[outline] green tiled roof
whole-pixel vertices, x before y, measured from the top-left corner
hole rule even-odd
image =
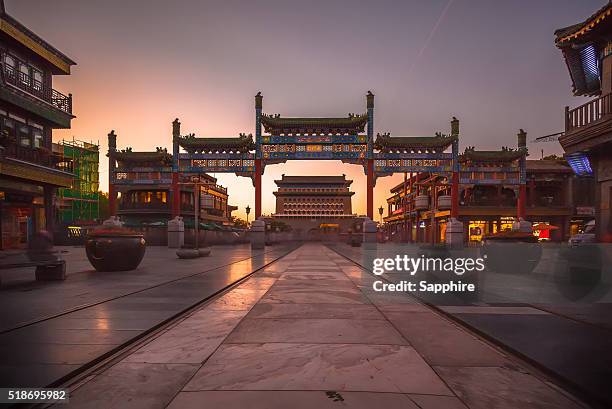
[[[204,137],[200,137],[188,136],[180,138],[179,143],[180,146],[187,150],[223,149],[232,149],[251,150],[255,148],[252,135],[241,134],[239,137],[231,137],[227,138],[219,137],[212,137],[208,138]]]
[[[414,149],[423,148],[433,148],[444,149],[451,145],[458,138],[456,135],[450,136],[442,135],[438,135],[431,137],[393,137],[388,134],[378,134],[374,146],[377,150],[382,150],[408,148]]]
[[[172,155],[169,153],[164,151],[158,152],[143,152],[121,151],[116,151],[115,154],[115,159],[119,161],[135,163],[150,162],[160,162],[166,164],[170,164],[172,161]]]
[[[341,130],[359,132],[363,132],[368,119],[366,114],[360,115],[350,115],[346,117],[333,118],[303,117],[286,117],[262,115],[261,122],[267,132],[282,130],[301,130],[312,131]]]
[[[466,148],[465,152],[459,157],[460,162],[465,162],[469,161],[478,162],[507,162],[516,160],[527,155],[527,148],[513,149],[505,148],[501,150],[495,150],[497,151],[489,150],[477,151],[472,148]]]

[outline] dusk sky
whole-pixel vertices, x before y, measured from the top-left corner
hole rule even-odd
[[[582,100],[571,95],[570,77],[552,36],[555,29],[579,22],[604,4],[605,0],[564,0],[494,1],[489,0],[353,1],[148,1],[6,0],[6,11],[77,62],[71,76],[55,78],[54,89],[74,95],[72,130],[54,132],[54,139],[73,138],[101,143],[101,190],[108,190],[107,133],[114,128],[120,149],[130,145],[135,150],[154,150],[157,145],[171,148],[171,120],[180,118],[183,134],[194,132],[199,136],[237,136],[239,132],[254,133],[254,95],[260,90],[264,96],[263,111],[288,116],[342,116],[365,111],[365,93],[370,89],[375,95],[375,132],[390,132],[394,136],[433,135],[435,131],[448,132],[452,115],[461,120],[460,150],[472,144],[483,150],[515,145],[518,128],[526,129],[529,139],[563,130],[563,107],[581,105]],[[263,212],[274,212],[273,181],[283,174],[345,174],[354,180],[354,211],[365,214],[365,176],[361,167],[333,162],[296,161],[267,167],[263,179]],[[254,191],[250,179],[216,173],[220,183],[228,187],[231,204],[239,205],[241,217],[247,204],[254,208]],[[374,207],[384,204],[390,188],[403,179],[400,175],[377,180]],[[529,144],[530,158],[562,151],[557,143]]]

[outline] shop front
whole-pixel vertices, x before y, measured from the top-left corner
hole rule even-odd
[[[52,231],[54,218],[54,195],[57,187],[71,187],[72,174],[41,166],[5,158],[0,165],[0,250],[25,249],[33,235],[43,230]]]

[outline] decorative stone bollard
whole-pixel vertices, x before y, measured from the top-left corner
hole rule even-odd
[[[532,223],[522,218],[519,218],[518,221],[515,221],[512,226],[512,230],[522,232],[533,233],[532,224]]]
[[[185,229],[184,225],[183,218],[179,216],[176,216],[168,222],[167,232],[168,236],[167,244],[169,248],[181,248],[184,244],[184,239]]]
[[[464,236],[463,223],[455,218],[449,218],[446,225],[445,240],[447,246],[454,247],[460,247],[464,245]]]
[[[266,235],[265,232],[265,221],[261,220],[256,220],[251,223],[250,235],[251,244],[251,249],[261,249],[265,248]]]
[[[363,223],[363,236],[364,234],[363,242],[366,243],[376,243],[377,241],[377,226],[375,222],[368,218],[366,218]]]
[[[123,225],[123,221],[122,223],[118,216],[110,216],[109,218],[103,221],[102,226],[106,228],[118,227],[122,227]]]

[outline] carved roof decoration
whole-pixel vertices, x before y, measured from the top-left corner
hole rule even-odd
[[[286,133],[357,133],[364,132],[368,119],[367,114],[354,114],[350,113],[345,117],[328,118],[316,117],[282,117],[278,114],[272,115],[261,114],[261,123],[266,132],[273,134]]]
[[[608,3],[582,22],[555,31],[555,44],[562,51],[572,82],[572,88],[575,95],[592,96],[601,94],[601,85],[599,67],[599,59],[608,54],[607,48],[612,35],[612,1]]]
[[[430,149],[443,150],[450,146],[455,141],[458,139],[458,135],[446,135],[438,132],[432,137],[392,137],[389,133],[377,134],[374,144],[375,149],[385,152],[404,149]]]
[[[555,30],[554,34],[556,37],[555,41],[558,46],[577,41],[584,41],[583,37],[588,37],[589,35],[605,28],[609,28],[612,11],[612,2],[609,2],[603,6],[598,10],[582,22],[566,27]]]
[[[191,134],[181,137],[178,142],[180,146],[189,152],[216,151],[235,151],[246,152],[255,149],[255,145],[252,134],[240,133],[238,137],[197,137],[193,134]]]
[[[472,146],[466,148],[463,154],[459,156],[459,161],[463,163],[466,162],[511,162],[528,155],[528,152],[526,147],[516,149],[503,146],[501,150],[477,150]]]

